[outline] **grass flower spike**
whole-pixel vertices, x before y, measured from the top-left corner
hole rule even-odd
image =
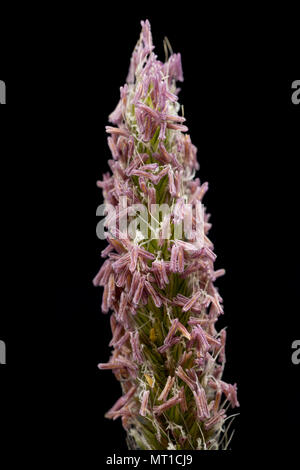
[[[227,449],[228,408],[238,406],[237,387],[222,381],[225,359],[226,330],[217,331],[216,322],[223,313],[222,299],[214,283],[225,271],[214,269],[215,255],[208,233],[211,226],[202,200],[208,188],[208,183],[201,184],[195,174],[199,167],[196,147],[192,144],[178,100],[177,82],[184,81],[180,54],[173,54],[163,63],[154,55],[150,23],[142,20],[142,32],[131,59],[127,82],[120,90],[120,101],[109,117],[110,125],[106,127],[109,148],[113,157],[109,161],[111,172],[103,175],[103,180],[96,182],[103,192],[107,214],[105,221],[107,246],[101,255],[106,259],[93,281],[95,286],[103,286],[102,311],[110,314],[112,337],[109,345],[113,348],[109,362],[99,364],[100,369],[110,369],[121,384],[122,395],[107,413],[106,417],[114,420],[120,418],[126,431],[129,448],[147,450],[208,450]]]

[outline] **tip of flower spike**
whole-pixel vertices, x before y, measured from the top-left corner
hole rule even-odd
[[[142,35],[144,44],[147,49],[148,49],[150,53],[154,48],[152,40],[152,36],[150,23],[148,19],[147,18],[144,22],[142,19],[141,23],[142,29]]]
[[[135,47],[131,58],[129,71],[126,80],[128,84],[134,83],[136,70],[145,60],[148,55],[152,52],[154,48],[152,40],[151,28],[150,23],[147,18],[144,22],[142,19],[141,23],[142,29],[139,40]]]

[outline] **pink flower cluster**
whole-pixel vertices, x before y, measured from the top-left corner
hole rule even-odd
[[[149,21],[142,24],[142,33],[134,50],[126,83],[120,90],[120,101],[109,119],[113,126],[107,126],[108,144],[113,158],[108,161],[112,174],[107,173],[97,184],[103,191],[105,202],[115,207],[120,215],[120,198],[125,197],[129,208],[132,204],[144,204],[150,212],[151,203],[167,203],[171,208],[171,236],[166,240],[162,235],[166,219],[158,220],[158,237],[144,240],[120,232],[119,228],[107,234],[108,247],[101,254],[107,258],[93,281],[95,286],[103,286],[102,311],[106,313],[111,310],[112,339],[109,344],[114,349],[108,363],[99,363],[99,369],[111,369],[122,385],[123,395],[105,415],[110,419],[121,417],[124,426],[137,448],[150,449],[177,448],[218,449],[228,406],[238,406],[236,385],[227,384],[222,379],[225,362],[226,330],[216,331],[215,323],[223,312],[222,299],[214,283],[225,271],[214,269],[215,256],[212,243],[207,236],[210,226],[202,200],[208,188],[208,183],[201,184],[194,172],[199,169],[196,155],[197,150],[186,133],[185,118],[179,114],[178,91],[175,81],[183,81],[180,54],[172,54],[164,64],[154,54]],[[187,202],[196,211],[197,204],[203,208],[203,230],[190,240],[174,238],[174,227],[185,218]]]

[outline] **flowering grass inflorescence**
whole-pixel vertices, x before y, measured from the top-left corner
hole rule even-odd
[[[196,149],[187,133],[184,117],[180,115],[176,82],[183,80],[180,54],[171,54],[164,64],[154,54],[149,21],[142,22],[142,32],[132,56],[126,85],[120,89],[120,101],[109,119],[113,126],[107,126],[108,144],[112,154],[109,164],[113,175],[106,173],[97,185],[102,189],[106,204],[115,208],[119,218],[123,211],[119,200],[126,198],[126,211],[130,219],[129,208],[136,204],[143,205],[151,220],[155,221],[154,230],[149,223],[149,236],[143,236],[137,228],[133,236],[120,229],[120,224],[109,216],[106,221],[108,246],[101,254],[107,258],[93,282],[97,286],[104,286],[101,310],[105,313],[111,310],[112,339],[109,344],[113,349],[109,362],[99,364],[99,369],[110,369],[121,383],[123,395],[106,414],[107,418],[115,419],[120,417],[128,436],[129,448],[152,450],[174,449],[194,449],[203,450],[224,449],[228,445],[227,426],[227,408],[238,406],[236,385],[227,384],[222,379],[225,362],[226,330],[216,331],[215,323],[223,312],[222,301],[214,282],[225,270],[214,270],[215,255],[212,244],[207,235],[210,228],[209,216],[201,202],[209,184],[201,184],[195,173],[199,168]],[[193,223],[189,231],[178,238],[177,226],[187,217],[187,211]],[[169,216],[151,211],[154,204],[167,204],[170,208]],[[199,214],[202,221],[200,228],[194,231]]]

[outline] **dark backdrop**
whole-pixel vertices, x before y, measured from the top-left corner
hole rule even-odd
[[[296,167],[299,109],[291,103],[291,80],[283,78],[264,62],[264,49],[245,40],[242,48],[236,37],[228,35],[216,41],[212,34],[201,34],[202,21],[177,11],[171,17],[160,12],[145,15],[141,12],[124,16],[117,11],[103,15],[100,25],[85,14],[80,24],[70,22],[57,41],[47,44],[47,60],[42,61],[42,69],[20,83],[12,73],[7,75],[8,96],[12,102],[23,96],[24,82],[34,94],[33,138],[39,143],[34,154],[34,171],[30,172],[40,189],[30,196],[33,203],[47,203],[47,212],[36,211],[33,215],[36,222],[45,224],[45,232],[33,232],[31,239],[43,262],[42,267],[33,273],[29,295],[39,299],[39,318],[30,329],[30,358],[25,354],[27,367],[20,366],[20,326],[3,316],[3,326],[0,338],[7,340],[9,364],[0,370],[12,386],[17,401],[19,388],[12,385],[16,380],[27,398],[19,404],[20,410],[30,404],[32,417],[37,410],[41,417],[41,429],[52,429],[48,438],[53,453],[62,448],[68,455],[96,456],[126,449],[121,423],[105,420],[103,415],[119,396],[121,388],[109,371],[98,371],[96,363],[108,361],[110,332],[108,315],[102,315],[100,308],[102,291],[93,287],[91,282],[101,263],[100,252],[104,244],[96,238],[96,207],[103,201],[95,183],[107,169],[107,160],[110,156],[104,130],[108,115],[117,104],[120,86],[125,82],[131,53],[140,33],[139,21],[148,17],[151,22],[156,53],[163,59],[163,37],[167,35],[175,52],[181,52],[185,79],[180,96],[193,142],[198,148],[201,181],[208,181],[210,186],[205,202],[212,217],[211,237],[217,254],[217,266],[226,268],[226,276],[217,283],[224,300],[225,314],[218,326],[228,325],[227,361],[225,379],[238,383],[241,416],[236,419],[236,432],[231,447],[234,452],[257,452],[271,447],[291,449],[297,441],[299,416],[298,395],[298,368],[291,363],[291,344],[299,335],[297,328],[297,264],[299,259],[297,217],[298,188]],[[11,125],[26,117],[21,109],[18,116],[9,115],[5,122]],[[9,397],[11,390],[3,388]]]

